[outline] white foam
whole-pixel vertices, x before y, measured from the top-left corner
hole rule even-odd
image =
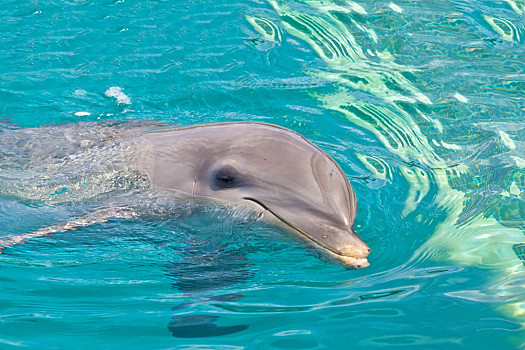
[[[74,95],[78,97],[82,97],[86,95],[87,93],[88,92],[82,89],[79,89],[74,91]]]
[[[123,93],[121,88],[117,86],[113,86],[113,87],[108,88],[105,93],[106,96],[110,97],[115,98],[117,103],[121,104],[125,104],[127,105],[131,104],[131,100],[130,99],[127,95]]]

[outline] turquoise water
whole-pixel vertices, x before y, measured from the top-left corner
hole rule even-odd
[[[62,137],[62,127],[41,128],[5,146],[11,129],[77,122],[144,120],[183,124],[247,120],[278,124],[300,132],[339,162],[357,193],[358,209],[355,229],[372,249],[367,269],[349,270],[327,263],[285,233],[249,217],[238,217],[225,209],[164,202],[158,193],[147,193],[166,213],[148,220],[115,219],[8,248],[0,256],[0,348],[209,349],[345,349],[349,348],[508,349],[525,347],[525,268],[522,261],[525,223],[525,49],[525,2],[518,0],[494,1],[250,1],[235,3],[220,1],[38,1],[16,2],[0,2],[0,132],[0,219],[1,237],[25,233],[91,213],[93,209],[126,195],[126,185],[110,186],[99,176],[97,187],[109,188],[106,195],[92,198],[93,192],[72,189],[71,183],[56,183],[55,175],[42,172],[43,159],[57,159],[49,145]],[[20,172],[16,181],[7,175],[13,168]],[[37,146],[28,154],[28,143]]]

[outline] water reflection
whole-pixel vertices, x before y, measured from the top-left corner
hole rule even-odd
[[[381,2],[342,5],[336,2],[300,1],[301,5],[270,0],[270,4],[280,17],[283,37],[292,36],[308,44],[327,66],[309,69],[307,73],[336,84],[339,91],[314,95],[326,109],[336,111],[356,125],[373,133],[392,154],[401,158],[408,166],[393,162],[394,157],[368,156],[366,147],[357,151],[358,158],[373,176],[384,181],[398,173],[409,184],[402,216],[415,213],[416,217],[440,216],[431,226],[435,234],[417,249],[409,264],[445,260],[464,266],[473,265],[492,270],[487,292],[506,295],[503,308],[513,315],[525,315],[525,301],[518,287],[525,275],[519,256],[525,229],[523,221],[524,204],[523,147],[522,122],[512,118],[521,113],[523,99],[513,87],[521,85],[521,79],[515,79],[523,70],[523,64],[515,64],[515,56],[523,54],[523,48],[503,43],[522,42],[522,28],[511,9],[520,14],[523,10],[517,2],[507,1],[510,9],[489,8],[480,3],[473,6],[470,2],[454,1],[455,11],[461,11],[460,15],[444,3],[391,5]],[[497,119],[512,119],[502,125]],[[489,42],[497,35],[500,43]],[[429,204],[434,213],[424,210]],[[436,12],[435,6],[442,8],[443,12]]]

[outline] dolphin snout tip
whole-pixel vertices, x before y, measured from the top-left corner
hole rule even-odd
[[[319,240],[325,244],[320,244],[325,250],[326,256],[331,256],[332,261],[351,269],[357,269],[366,267],[370,265],[367,259],[371,251],[370,247],[351,229],[345,229],[331,228],[330,233],[324,236],[325,240]]]
[[[356,258],[344,256],[337,256],[336,259],[339,260],[340,264],[345,267],[349,269],[358,269],[366,267],[370,265],[367,259],[365,258]]]
[[[324,249],[322,250],[323,256],[333,263],[343,266],[349,269],[358,269],[366,267],[370,265],[367,259],[370,250],[369,247],[366,251],[361,254],[355,254],[360,256],[350,255],[344,255],[339,252],[336,252],[332,250]]]
[[[341,247],[335,251],[330,252],[333,259],[343,266],[349,269],[358,269],[366,267],[370,265],[367,259],[370,252],[370,248],[364,243],[361,245],[348,245]]]
[[[357,239],[353,240],[339,247],[337,257],[340,262],[345,266],[352,269],[357,269],[366,267],[370,265],[367,258],[371,250],[367,244],[361,240],[355,233],[352,237]]]
[[[358,242],[353,242],[339,247],[338,252],[339,254],[344,256],[351,257],[359,259],[363,259],[367,258],[371,251],[369,247],[366,243],[360,241]]]

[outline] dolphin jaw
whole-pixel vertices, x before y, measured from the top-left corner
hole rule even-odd
[[[331,247],[324,244],[307,233],[278,215],[259,200],[249,197],[243,197],[244,200],[254,203],[270,213],[281,222],[295,231],[301,234],[301,236],[314,243],[315,246],[322,248],[322,252],[326,256],[346,267],[353,269],[357,269],[369,266],[370,264],[366,258],[370,252],[370,248],[356,235],[359,245],[360,246],[346,245],[334,248]]]
[[[344,266],[351,267],[357,269],[367,267],[370,265],[367,259],[366,258],[358,259],[347,257],[343,257],[342,261]]]
[[[356,249],[350,246],[346,246],[342,248],[334,249],[320,242],[296,227],[292,226],[288,224],[288,226],[292,227],[295,231],[299,232],[303,237],[307,238],[317,246],[321,248],[321,254],[341,265],[351,269],[357,269],[366,267],[370,265],[367,259],[370,250],[367,245],[367,250],[360,250],[356,251]]]
[[[296,229],[298,231],[315,243],[318,246],[322,248],[322,254],[334,262],[351,269],[357,269],[366,267],[370,265],[367,259],[370,250],[367,245],[365,250],[361,249],[357,250],[353,247],[347,246],[342,247],[338,247],[338,249],[333,249],[325,245],[320,243],[316,240],[310,237],[300,230]]]
[[[350,256],[342,255],[335,253],[331,250],[327,250],[326,253],[332,260],[335,260],[343,266],[353,269],[357,269],[366,267],[370,265],[367,259],[368,258],[358,258]]]

